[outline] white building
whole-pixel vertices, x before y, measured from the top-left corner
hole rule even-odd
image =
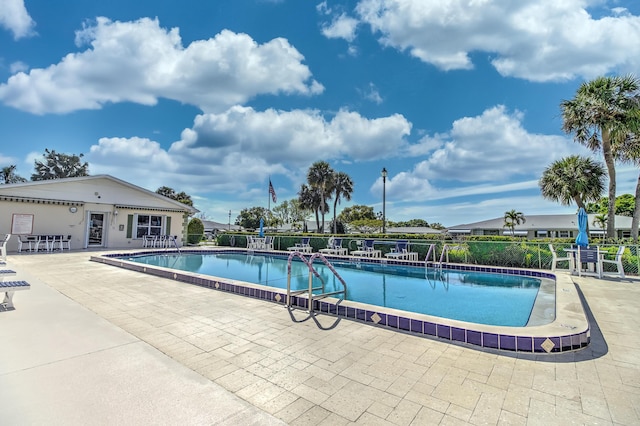
[[[574,238],[578,235],[577,214],[563,215],[525,215],[526,222],[516,225],[513,231],[505,225],[504,217],[450,227],[446,230],[450,235],[459,236],[497,235],[526,237],[530,239],[537,238]],[[616,233],[617,238],[630,238],[632,217],[616,215],[615,219]],[[595,214],[588,214],[589,231],[591,238],[601,238],[605,231],[599,226],[594,224]]]
[[[108,175],[90,176],[0,185],[0,234],[13,234],[8,246],[8,251],[17,251],[19,238],[25,238],[29,235],[61,235],[69,239],[71,248],[142,248],[143,235],[174,235],[179,245],[186,241],[187,227],[189,216],[198,213],[197,209]]]

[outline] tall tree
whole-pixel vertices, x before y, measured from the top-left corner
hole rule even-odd
[[[515,226],[526,222],[526,219],[523,213],[512,209],[512,210],[505,212],[504,219],[504,226],[509,227],[507,228],[511,229],[512,236],[515,236]]]
[[[566,133],[573,134],[576,142],[584,145],[594,152],[602,151],[609,177],[607,238],[613,238],[615,234],[615,214],[616,180],[615,160],[617,145],[623,142],[633,130],[634,117],[637,111],[640,100],[639,90],[640,82],[633,76],[615,76],[611,77],[599,77],[591,81],[582,83],[573,99],[562,101],[561,106],[563,121],[563,129]]]
[[[353,182],[349,175],[343,172],[337,172],[334,176],[332,182],[333,183],[332,188],[334,201],[333,208],[333,234],[337,233],[337,225],[336,216],[337,206],[343,197],[346,201],[350,201],[354,189],[353,186]]]
[[[70,155],[62,153],[58,153],[54,150],[45,149],[45,154],[43,154],[44,161],[35,160],[34,168],[35,172],[31,177],[31,181],[36,181],[75,177],[88,176],[88,162],[81,163],[82,154],[76,155],[74,154]]]
[[[607,220],[608,220],[606,215],[604,214],[598,214],[594,217],[593,222],[593,226],[599,227],[604,230],[606,227]],[[604,232],[603,234],[602,240],[604,244],[605,238]]]
[[[311,165],[307,173],[307,181],[311,188],[315,190],[319,196],[320,202],[317,206],[322,218],[322,224],[318,231],[324,232],[325,220],[325,215],[328,211],[327,200],[331,199],[331,191],[333,184],[334,171],[326,161],[317,161]]]
[[[157,193],[166,197],[190,206],[193,206],[193,201],[190,195],[187,194],[183,191],[177,194],[174,189],[166,186],[162,186],[156,190],[156,194]]]
[[[375,220],[376,218],[373,207],[368,206],[364,205],[353,205],[342,210],[338,216],[338,220],[344,223],[350,223],[356,220]]]
[[[633,133],[630,133],[617,151],[618,158],[625,162],[632,163],[639,167],[640,167],[640,107],[635,112],[635,116],[636,120],[632,123],[631,127],[635,127]],[[637,180],[635,194],[634,207],[632,215],[631,234],[634,243],[638,243],[638,228],[640,225],[640,174]]]
[[[9,184],[25,182],[28,180],[16,174],[15,171],[17,167],[16,165],[8,165],[10,166],[3,167],[1,171],[0,180],[0,184]]]
[[[586,208],[585,203],[598,200],[603,192],[606,173],[601,164],[587,157],[573,155],[556,161],[546,168],[539,182],[540,187],[543,198],[558,202],[562,205],[568,206],[575,202],[578,208]]]
[[[263,207],[252,207],[248,208],[242,209],[239,215],[236,219],[235,224],[249,229],[255,229],[259,228],[260,219],[267,217],[268,213],[267,209]]]
[[[306,184],[302,184],[299,193],[299,202],[302,209],[314,212],[315,216],[316,224],[316,230],[319,231],[320,229],[320,214],[322,199],[318,190]],[[325,206],[328,211],[328,206],[325,202]]]

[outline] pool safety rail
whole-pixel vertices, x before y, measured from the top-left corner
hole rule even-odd
[[[347,286],[344,280],[338,273],[330,262],[320,253],[314,253],[307,259],[304,254],[298,251],[294,251],[288,256],[287,271],[287,297],[286,302],[288,309],[293,307],[293,300],[292,296],[296,296],[300,294],[308,293],[308,308],[309,313],[313,313],[314,307],[314,301],[323,299],[330,296],[342,295],[341,300],[346,298]],[[291,270],[292,262],[295,257],[299,258],[301,261],[307,265],[309,271],[308,276],[308,289],[293,291],[291,289]],[[313,264],[316,259],[321,260],[343,285],[343,290],[328,292],[325,291],[325,282],[314,267]],[[313,287],[314,276],[320,281],[321,286]]]

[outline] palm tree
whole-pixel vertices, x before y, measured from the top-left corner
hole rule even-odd
[[[349,175],[343,172],[339,172],[334,175],[333,181],[333,185],[332,189],[334,198],[333,211],[333,233],[336,234],[337,232],[337,227],[336,216],[337,206],[340,202],[342,196],[346,201],[351,201],[351,195],[353,192],[353,182]]]
[[[324,161],[317,161],[310,166],[307,175],[307,180],[310,187],[319,195],[320,201],[315,207],[322,214],[322,226],[318,229],[324,232],[325,216],[329,209],[326,201],[331,198],[331,189],[333,186],[332,182],[334,174],[334,171],[328,163]]]
[[[329,206],[325,200],[323,209],[322,207],[322,198],[320,193],[317,189],[303,183],[298,194],[299,196],[298,200],[300,209],[315,213],[316,225],[316,230],[320,231],[320,221],[319,214],[329,212]]]
[[[619,160],[632,163],[640,167],[640,129],[639,129],[628,136],[624,142],[619,148],[617,152]],[[631,227],[631,236],[635,244],[638,242],[638,228],[640,224],[640,175],[639,175],[636,186],[635,197],[635,203]],[[640,108],[637,112],[638,117],[640,117]],[[640,127],[640,121],[635,125]]]
[[[607,216],[603,214],[599,214],[594,217],[593,224],[594,226],[599,227],[604,230],[606,227],[607,220]],[[603,232],[602,242],[604,243],[605,239],[605,236]]]
[[[562,205],[570,206],[574,201],[578,208],[586,208],[586,203],[599,200],[604,189],[605,171],[601,164],[587,157],[573,155],[554,162],[544,171],[539,183],[543,198],[558,202]]]
[[[616,145],[624,141],[629,133],[633,130],[631,117],[638,108],[640,101],[639,92],[640,82],[633,76],[599,77],[591,81],[583,83],[578,89],[573,99],[562,101],[561,105],[563,121],[562,127],[565,132],[574,134],[574,140],[595,152],[602,150],[609,177],[608,208],[607,238],[615,237],[615,209],[616,187],[615,158]]]
[[[27,182],[26,179],[16,174],[15,171],[17,167],[16,165],[11,165],[2,168],[0,175],[1,183],[8,184]]]
[[[514,209],[510,211],[505,212],[504,219],[504,226],[505,226],[511,229],[512,236],[515,236],[515,226],[527,222],[522,212],[519,212]]]

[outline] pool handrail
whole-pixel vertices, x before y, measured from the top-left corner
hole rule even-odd
[[[315,300],[339,294],[343,294],[343,298],[346,297],[347,287],[346,283],[331,264],[322,253],[317,252],[311,255],[307,261],[303,253],[296,251],[289,254],[287,265],[287,307],[292,308],[291,297],[303,293],[308,292],[308,309],[311,314],[314,310],[313,305]],[[291,291],[291,263],[294,257],[300,258],[307,266],[309,270],[308,289],[305,290]],[[325,282],[317,271],[313,266],[314,259],[320,259],[339,280],[343,286],[343,290],[331,292],[324,292]],[[322,283],[322,287],[313,287],[313,278],[314,274]],[[323,292],[316,295],[312,294],[314,290],[320,290]]]

